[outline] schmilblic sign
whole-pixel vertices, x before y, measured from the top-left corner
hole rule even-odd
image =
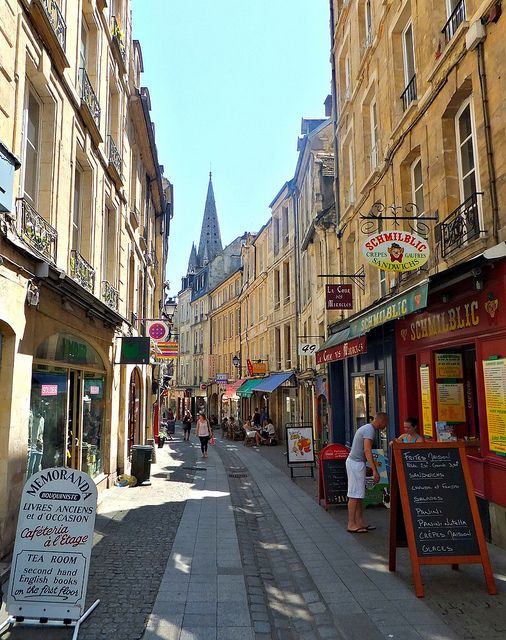
[[[402,231],[385,231],[369,236],[362,245],[362,252],[368,263],[377,268],[386,271],[406,272],[418,269],[428,261],[430,253],[427,241],[414,233]]]

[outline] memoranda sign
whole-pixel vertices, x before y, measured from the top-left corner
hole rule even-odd
[[[405,272],[418,269],[428,261],[430,253],[427,241],[414,233],[402,231],[385,231],[369,236],[362,245],[362,252],[368,263],[377,268],[384,271]]]
[[[85,472],[64,468],[50,468],[38,472],[28,479],[23,490],[14,549],[7,602],[9,615],[27,618],[57,620],[79,620],[84,609],[97,503],[97,489],[92,479]]]

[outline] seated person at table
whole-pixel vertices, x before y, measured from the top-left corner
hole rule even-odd
[[[264,420],[264,422],[261,431],[256,433],[256,441],[257,445],[264,444],[271,440],[276,438],[275,428],[270,419]]]
[[[404,433],[394,440],[401,443],[410,443],[423,442],[423,437],[417,432],[418,420],[414,417],[407,417],[404,421]]]

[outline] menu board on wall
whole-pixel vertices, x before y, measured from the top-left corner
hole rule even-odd
[[[463,383],[437,383],[437,395],[438,421],[454,422],[465,422],[466,418],[465,408],[464,387]]]
[[[485,392],[486,409],[490,451],[504,455],[506,455],[506,359],[500,359],[483,361],[483,368]]]
[[[430,371],[428,365],[421,365],[420,368],[421,403],[422,407],[422,428],[424,437],[432,437],[433,433],[432,420],[431,392],[430,387]]]
[[[436,379],[463,378],[463,370],[462,357],[461,353],[453,353],[444,352],[435,354]]]

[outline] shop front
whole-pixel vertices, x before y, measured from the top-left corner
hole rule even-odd
[[[256,395],[255,408],[259,409],[261,415],[270,417],[276,429],[277,434],[279,441],[284,441],[285,437],[285,425],[297,422],[297,396],[298,386],[296,376],[292,370],[288,372],[274,373],[262,379],[257,379],[255,383],[251,388]]]
[[[225,390],[221,397],[220,420],[222,421],[225,417],[229,418],[233,416],[237,420],[239,416],[239,402],[240,398],[237,394],[237,390],[241,387],[244,382],[244,379],[239,379],[233,382],[230,382],[226,385]]]
[[[107,376],[102,358],[90,344],[75,335],[60,333],[47,338],[39,345],[33,358],[27,448],[27,477],[44,468],[60,466],[66,466],[81,470],[97,480],[104,473],[106,404],[107,400]]]
[[[355,433],[360,426],[371,421],[377,412],[386,412],[389,416],[389,428],[379,433],[376,447],[388,450],[388,443],[395,435],[398,422],[397,383],[395,348],[395,320],[413,311],[425,308],[427,301],[428,284],[424,283],[392,298],[382,304],[350,319],[348,327],[338,327],[338,331],[329,338],[317,354],[317,365],[328,365],[331,406],[330,416],[331,424],[330,440],[350,447]]]
[[[315,390],[316,420],[315,424],[316,430],[316,439],[320,441],[323,444],[329,442],[329,414],[328,391],[326,378],[318,374],[315,379]]]
[[[504,488],[506,477],[506,295],[505,287],[506,262],[482,266],[478,274],[476,269],[450,281],[440,281],[431,285],[428,308],[421,313],[411,314],[396,323],[396,333],[399,403],[399,416],[413,415],[419,418],[420,428],[426,438],[455,437],[465,441],[475,492],[478,497],[486,532],[493,542],[506,548],[506,495]]]

